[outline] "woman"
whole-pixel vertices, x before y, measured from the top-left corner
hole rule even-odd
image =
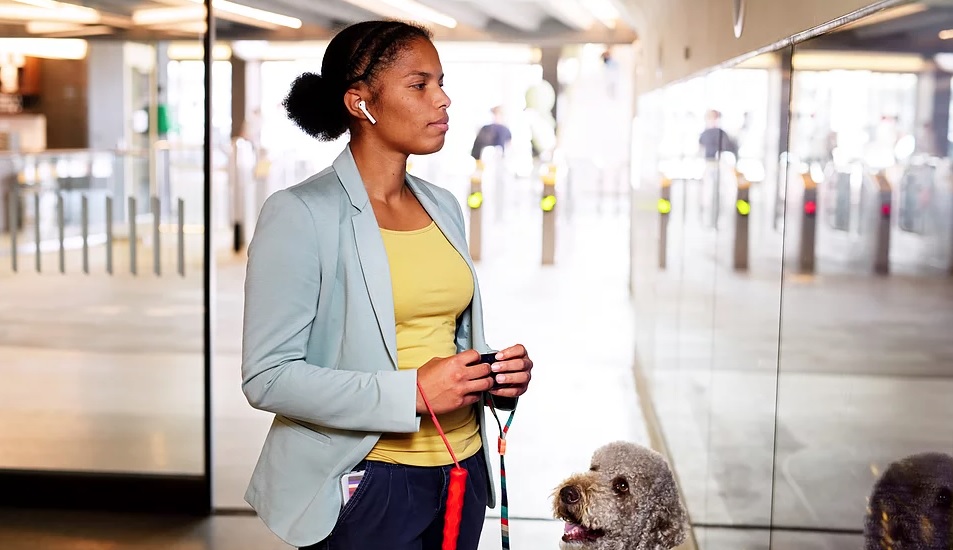
[[[275,534],[294,546],[324,549],[439,549],[450,456],[427,411],[424,396],[429,400],[459,461],[469,472],[458,549],[476,550],[487,506],[495,506],[483,404],[485,392],[511,403],[528,389],[532,362],[521,344],[501,350],[492,366],[481,362],[479,353],[490,351],[484,339],[479,287],[467,251],[461,207],[450,192],[405,174],[407,157],[441,150],[448,127],[449,99],[442,89],[442,67],[427,30],[397,21],[362,22],[342,30],[327,47],[320,76],[306,73],[296,80],[284,103],[290,116],[304,131],[321,140],[333,140],[348,130],[351,142],[329,168],[298,185],[274,194],[264,204],[249,252],[246,286],[243,352],[243,389],[250,405],[276,414],[245,497]]]

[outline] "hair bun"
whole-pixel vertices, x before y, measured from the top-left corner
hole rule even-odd
[[[333,139],[332,135],[346,120],[338,120],[336,114],[343,110],[334,108],[334,102],[343,102],[343,90],[341,95],[335,94],[334,87],[321,75],[310,72],[305,72],[298,76],[293,82],[287,95],[282,103],[289,117],[295,124],[309,135],[321,140]]]

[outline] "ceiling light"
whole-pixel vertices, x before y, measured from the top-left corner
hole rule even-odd
[[[15,0],[16,2],[46,9],[55,10],[73,10],[97,13],[95,9],[68,3],[60,2],[53,0]]]
[[[455,19],[414,0],[345,0],[354,5],[383,16],[398,19],[408,19],[433,23],[449,28],[454,28],[458,25]]]
[[[31,34],[41,34],[62,32],[79,30],[85,27],[84,25],[70,22],[33,21],[28,21],[25,26],[26,31]]]
[[[132,20],[134,24],[141,26],[151,26],[162,25],[172,23],[204,21],[205,17],[205,10],[204,6],[195,5],[197,6],[182,6],[162,8],[152,8],[135,10],[132,14]]]
[[[948,29],[946,30],[940,31],[938,36],[942,40],[946,40],[953,39],[953,29]]]
[[[96,10],[75,6],[68,8],[60,8],[52,9],[13,4],[1,4],[0,9],[0,19],[4,20],[47,21],[84,23],[99,23],[100,15]]]
[[[61,38],[0,38],[0,51],[30,57],[35,57],[53,59],[82,59],[86,57],[88,46],[86,41],[81,39]]]
[[[597,19],[610,29],[614,29],[620,17],[620,13],[614,4],[612,0],[585,0],[583,3],[593,15]]]
[[[212,5],[213,9],[219,11],[228,13],[264,22],[295,29],[302,28],[302,21],[299,19],[272,12],[251,7],[224,0],[213,0]],[[196,2],[201,2],[201,0],[192,0]]]
[[[149,26],[150,29],[156,31],[162,31],[181,36],[186,37],[190,35],[201,35],[206,33],[207,27],[204,20],[197,20],[195,21],[188,21],[173,23],[158,24]]]
[[[113,33],[112,27],[105,25],[87,25],[65,22],[33,21],[28,21],[25,26],[26,33],[45,35],[50,38],[55,37],[65,38],[68,37],[78,37],[102,35],[108,35]]]
[[[213,8],[219,18],[267,28],[273,28],[281,26],[297,29],[302,26],[302,21],[299,19],[230,2],[226,0],[213,0]],[[170,7],[141,9],[133,12],[132,19],[136,25],[156,27],[155,26],[181,22],[205,22],[205,7],[201,4],[201,0],[193,0],[197,4],[191,5]]]
[[[580,0],[549,0],[548,7],[558,13],[558,17],[568,25],[583,29],[591,29],[595,21],[595,18],[590,11],[580,4]]]

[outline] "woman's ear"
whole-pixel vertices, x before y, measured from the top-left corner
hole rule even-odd
[[[365,98],[369,93],[365,90],[361,90],[353,88],[345,93],[344,99],[347,110],[352,117],[369,121],[372,124],[376,124],[376,120],[371,113]]]

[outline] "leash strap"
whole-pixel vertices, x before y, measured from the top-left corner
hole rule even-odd
[[[499,429],[498,447],[498,451],[500,458],[501,482],[501,530],[502,550],[510,550],[509,531],[508,500],[505,464],[506,442],[506,436],[511,425],[515,412],[515,407],[510,412],[505,425],[502,425],[493,402],[492,396],[487,395],[486,402],[491,411]]]

